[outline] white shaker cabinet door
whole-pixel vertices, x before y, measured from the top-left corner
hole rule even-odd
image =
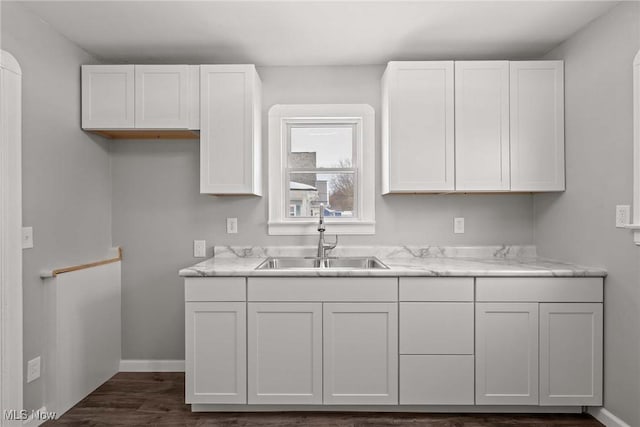
[[[476,303],[476,404],[505,405],[538,405],[538,303]]]
[[[190,97],[190,74],[188,65],[135,65],[135,89],[136,109],[135,127],[145,129],[189,129],[189,114],[192,103]]]
[[[506,191],[510,189],[509,132],[509,61],[455,61],[455,154],[456,190],[465,191]]]
[[[454,61],[404,61],[402,62],[390,62],[383,77],[382,124],[382,161],[383,193],[437,192],[454,190]]]
[[[511,153],[511,191],[563,191],[565,187],[564,114],[564,74],[562,61],[510,61],[510,131]]]
[[[598,406],[602,405],[603,321],[601,303],[542,303],[540,307],[540,405],[569,405]]]
[[[186,403],[213,403],[222,404],[235,403],[242,404],[246,402],[246,304],[242,302],[186,302],[185,307],[186,353],[186,375],[185,379]]]
[[[248,303],[248,404],[322,404],[322,303]]]
[[[324,361],[324,404],[398,404],[398,315],[396,303],[325,303],[323,307]]]
[[[261,195],[261,124],[260,80],[254,65],[201,65],[200,70],[201,99],[200,142],[200,192],[210,194],[238,194]]]
[[[135,95],[134,86],[134,65],[82,65],[82,129],[132,129],[135,125],[134,99]]]

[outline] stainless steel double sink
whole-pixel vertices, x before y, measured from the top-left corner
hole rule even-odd
[[[304,270],[327,269],[358,270],[387,269],[389,268],[376,257],[327,257],[323,262],[320,258],[314,257],[269,257],[256,268],[256,270]]]

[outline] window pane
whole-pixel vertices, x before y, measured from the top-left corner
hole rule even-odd
[[[290,127],[290,143],[289,168],[328,168],[351,167],[353,163],[353,126],[322,126]]]
[[[349,173],[290,173],[289,178],[289,217],[311,217],[318,216],[320,203],[325,206],[324,216],[357,217],[355,210],[355,173]]]

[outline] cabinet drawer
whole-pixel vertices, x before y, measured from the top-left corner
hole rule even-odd
[[[185,279],[185,301],[246,301],[246,279],[243,277],[217,277],[215,278],[189,278]]]
[[[399,279],[399,293],[400,301],[473,301],[474,295],[473,287],[474,279],[471,277],[453,277],[449,278],[419,277],[415,277],[405,278],[403,277]]]
[[[400,404],[415,405],[474,405],[474,360],[472,355],[400,355],[400,383],[399,398]]]
[[[454,303],[442,302],[432,303],[402,302],[400,306],[400,354],[473,354],[474,342],[474,303]]]
[[[560,278],[476,278],[476,301],[487,302],[603,302],[603,278]]]
[[[397,278],[375,278],[367,277],[339,278],[329,277],[323,278],[295,277],[277,278],[248,278],[248,301],[270,301],[277,302],[298,301],[321,302],[325,301],[338,302],[356,301],[361,302],[390,302],[397,301]]]

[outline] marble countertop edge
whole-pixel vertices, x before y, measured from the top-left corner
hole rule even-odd
[[[387,265],[388,269],[361,270],[325,269],[304,269],[254,270],[263,261],[265,257],[227,257],[211,258],[192,266],[179,270],[180,277],[217,277],[232,276],[255,277],[399,277],[504,277],[606,277],[607,271],[603,268],[583,266],[540,257],[510,258],[491,257],[483,258],[460,257],[388,258],[379,255],[380,260]]]

